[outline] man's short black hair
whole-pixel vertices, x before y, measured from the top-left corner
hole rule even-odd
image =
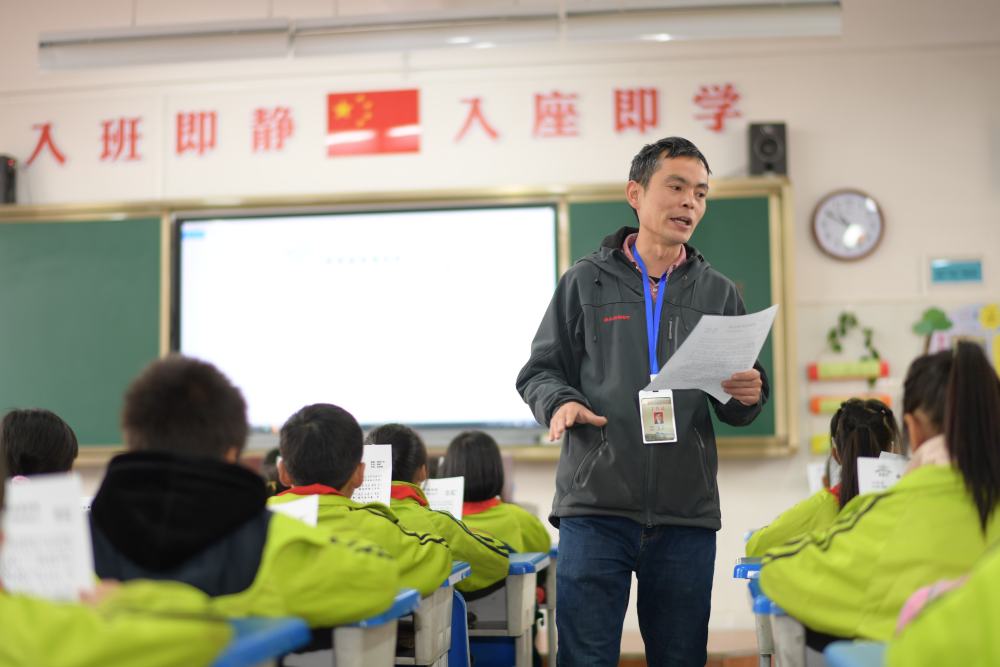
[[[159,451],[211,458],[221,460],[231,447],[243,448],[248,434],[246,404],[241,393],[222,372],[210,363],[178,355],[172,355],[149,365],[132,383],[127,390],[122,415],[122,426],[127,448],[132,451]]]
[[[78,443],[76,435],[68,424],[53,412],[43,409],[16,409],[7,413],[0,423],[0,450],[10,476],[69,472],[78,454]]]
[[[427,463],[427,453],[425,444],[417,432],[407,426],[396,423],[381,425],[369,432],[365,442],[369,444],[386,444],[392,446],[392,480],[413,483],[418,470]]]
[[[339,489],[348,481],[363,459],[363,431],[354,417],[344,409],[332,404],[314,404],[302,408],[290,417],[281,428],[279,444],[280,455],[289,474],[297,486],[320,484]]]
[[[439,468],[438,474],[442,477],[452,477],[463,476],[465,492],[464,498],[465,502],[477,502],[490,499],[501,494],[504,484],[504,472],[500,450],[495,440],[483,431],[467,431],[459,434],[449,444],[444,459]]]
[[[632,161],[628,180],[637,182],[644,188],[648,186],[651,176],[657,171],[661,159],[685,157],[695,158],[701,161],[708,174],[712,173],[705,157],[697,147],[687,139],[679,137],[668,137],[651,144],[645,145],[634,157]]]

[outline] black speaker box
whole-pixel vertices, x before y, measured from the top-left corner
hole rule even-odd
[[[751,123],[749,127],[749,175],[761,175],[768,174],[787,175],[787,152],[786,127],[784,123]]]
[[[0,154],[0,204],[12,204],[16,202],[16,160],[11,156]]]

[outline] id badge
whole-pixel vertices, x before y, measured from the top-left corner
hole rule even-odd
[[[677,441],[673,396],[672,390],[644,391],[639,391],[639,404],[643,438],[645,444],[673,443]]]

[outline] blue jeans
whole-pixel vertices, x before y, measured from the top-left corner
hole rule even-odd
[[[707,656],[707,635],[716,550],[716,532],[710,529],[679,526],[645,527],[631,520],[617,517],[589,516],[561,518],[557,575],[558,667],[616,667],[619,661],[622,627],[629,599],[632,572],[636,573],[638,584],[638,618],[645,647],[647,664],[651,667],[705,667]]]

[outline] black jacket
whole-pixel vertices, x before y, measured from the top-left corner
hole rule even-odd
[[[717,451],[709,404],[724,423],[745,426],[758,415],[769,394],[769,383],[760,364],[755,364],[764,381],[760,404],[748,407],[733,399],[724,404],[698,390],[674,390],[677,443],[643,445],[637,393],[650,382],[642,278],[621,249],[627,235],[638,230],[625,227],[605,239],[600,250],[580,260],[562,277],[533,342],[530,358],[517,378],[517,388],[541,424],[547,424],[558,406],[575,400],[608,419],[607,427],[577,426],[567,431],[558,465],[551,521],[557,526],[559,517],[594,515],[622,516],[646,525],[683,525],[719,529],[721,524],[717,485]],[[662,365],[675,352],[703,314],[740,315],[746,311],[734,283],[713,269],[695,248],[686,245],[687,261],[671,273],[666,286],[657,355]]]
[[[109,464],[105,478],[93,500],[90,517],[96,574],[101,577],[125,581],[138,578],[179,581],[195,586],[211,596],[233,594],[249,588],[257,573],[266,540],[271,513],[266,509],[266,492],[263,480],[252,472],[238,465],[157,452],[136,452],[116,456]]]

